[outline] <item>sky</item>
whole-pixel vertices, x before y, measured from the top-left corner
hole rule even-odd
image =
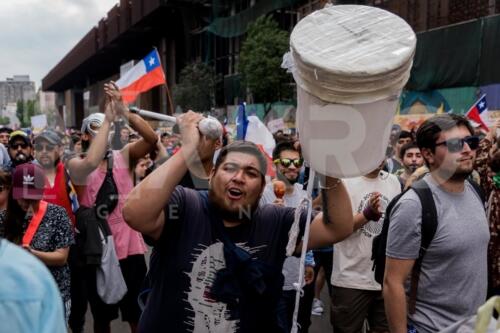
[[[9,76],[30,74],[31,81],[35,81],[36,89],[40,87],[42,78],[59,62],[90,29],[97,24],[119,0],[0,0],[0,81],[4,81]]]

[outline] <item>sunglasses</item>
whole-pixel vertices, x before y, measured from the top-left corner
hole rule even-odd
[[[300,168],[303,164],[304,160],[300,158],[298,159],[292,159],[284,158],[282,159],[277,159],[273,161],[275,165],[276,164],[280,164],[284,167],[286,168],[290,166],[293,163],[296,168]]]
[[[479,144],[480,140],[478,136],[468,136],[464,138],[454,138],[438,143],[434,144],[436,145],[434,146],[445,145],[450,153],[462,152],[465,143],[468,143],[467,144],[471,150],[476,150],[479,146]]]
[[[11,145],[9,147],[15,150],[19,149],[20,146],[22,148],[20,149],[24,149],[28,148],[28,144],[24,143],[19,143]]]
[[[52,152],[55,148],[56,146],[52,144],[45,144],[47,145],[41,144],[35,144],[34,147],[36,151],[42,151],[44,150],[48,152]]]

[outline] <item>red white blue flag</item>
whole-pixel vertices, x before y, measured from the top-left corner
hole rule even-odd
[[[149,90],[154,87],[165,83],[166,81],[165,75],[162,68],[159,55],[156,49],[155,49],[122,76],[116,83],[122,94],[123,100],[130,103],[136,100],[137,96],[141,93]]]
[[[486,94],[483,94],[474,104],[469,110],[466,114],[466,117],[480,125],[484,130],[489,131],[488,125],[490,121],[487,104],[486,99]]]

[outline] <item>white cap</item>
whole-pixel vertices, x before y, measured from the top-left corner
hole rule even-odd
[[[88,133],[94,136],[97,134],[97,131],[92,128],[92,127],[96,128],[100,128],[104,122],[106,116],[102,113],[92,113],[87,117],[83,120],[81,130],[82,133]]]

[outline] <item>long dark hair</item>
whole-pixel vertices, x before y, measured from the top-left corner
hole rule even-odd
[[[20,244],[21,242],[24,231],[23,228],[23,224],[26,213],[20,206],[16,200],[13,197],[12,191],[10,191],[8,198],[7,212],[5,224],[5,238],[12,242],[16,244]]]
[[[5,189],[6,189],[10,190],[12,186],[12,178],[11,173],[4,170],[0,170],[0,186],[3,186],[5,191]]]

